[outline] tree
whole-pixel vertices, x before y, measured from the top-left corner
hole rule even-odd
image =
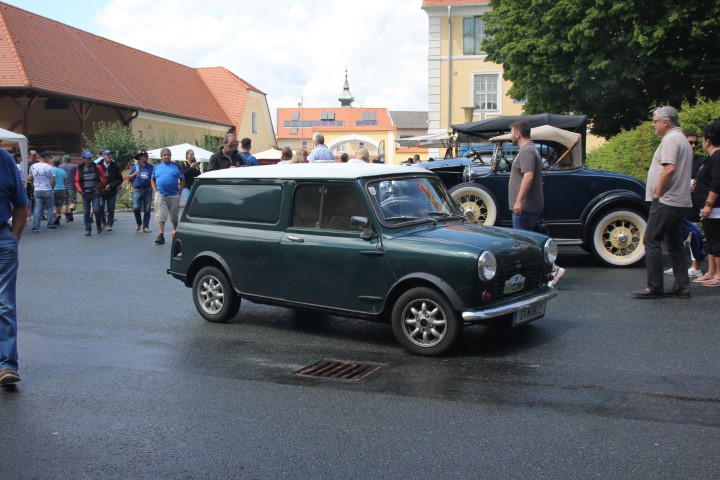
[[[146,148],[141,131],[138,138],[134,138],[132,133],[129,127],[125,126],[120,122],[101,122],[93,124],[94,132],[94,137],[92,141],[85,137],[85,141],[88,146],[94,153],[100,150],[106,149],[112,152],[113,159],[118,165],[122,171],[134,160],[134,156],[140,148]]]
[[[698,0],[691,2],[666,0],[491,0],[492,11],[484,15],[486,37],[482,45],[488,60],[504,65],[504,78],[513,82],[509,96],[526,100],[525,113],[582,113],[588,115],[593,126],[593,133],[608,137],[624,129],[630,129],[649,117],[653,106],[668,104],[678,107],[684,102],[694,103],[697,97],[720,99],[720,58],[715,51],[720,41],[720,3],[716,0]]]

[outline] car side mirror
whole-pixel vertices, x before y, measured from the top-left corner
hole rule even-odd
[[[352,228],[361,230],[361,234],[360,237],[364,240],[369,240],[371,237],[371,230],[368,218],[363,216],[351,216],[351,224]]]

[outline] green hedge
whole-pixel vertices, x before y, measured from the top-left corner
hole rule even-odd
[[[632,175],[644,181],[653,155],[660,142],[660,137],[656,136],[650,119],[632,130],[624,131],[608,140],[608,142],[588,153],[586,164],[592,168],[614,171]],[[694,131],[702,139],[702,130],[707,124],[716,119],[720,118],[720,101],[709,101],[701,99],[692,107],[686,104],[681,105],[680,118],[683,131]],[[700,146],[697,154],[705,155]]]

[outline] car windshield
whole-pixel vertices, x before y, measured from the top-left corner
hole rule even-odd
[[[412,222],[421,222],[425,221],[434,222],[455,219],[463,219],[462,214],[456,206],[442,183],[439,179],[428,177],[398,177],[398,178],[369,182],[367,188],[376,210],[382,222],[391,226],[396,226]]]

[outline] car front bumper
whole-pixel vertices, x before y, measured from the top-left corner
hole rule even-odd
[[[465,322],[479,322],[515,313],[523,309],[539,303],[546,302],[557,295],[557,291],[553,288],[548,286],[531,296],[522,298],[503,304],[488,308],[466,310],[462,312],[462,317]]]

